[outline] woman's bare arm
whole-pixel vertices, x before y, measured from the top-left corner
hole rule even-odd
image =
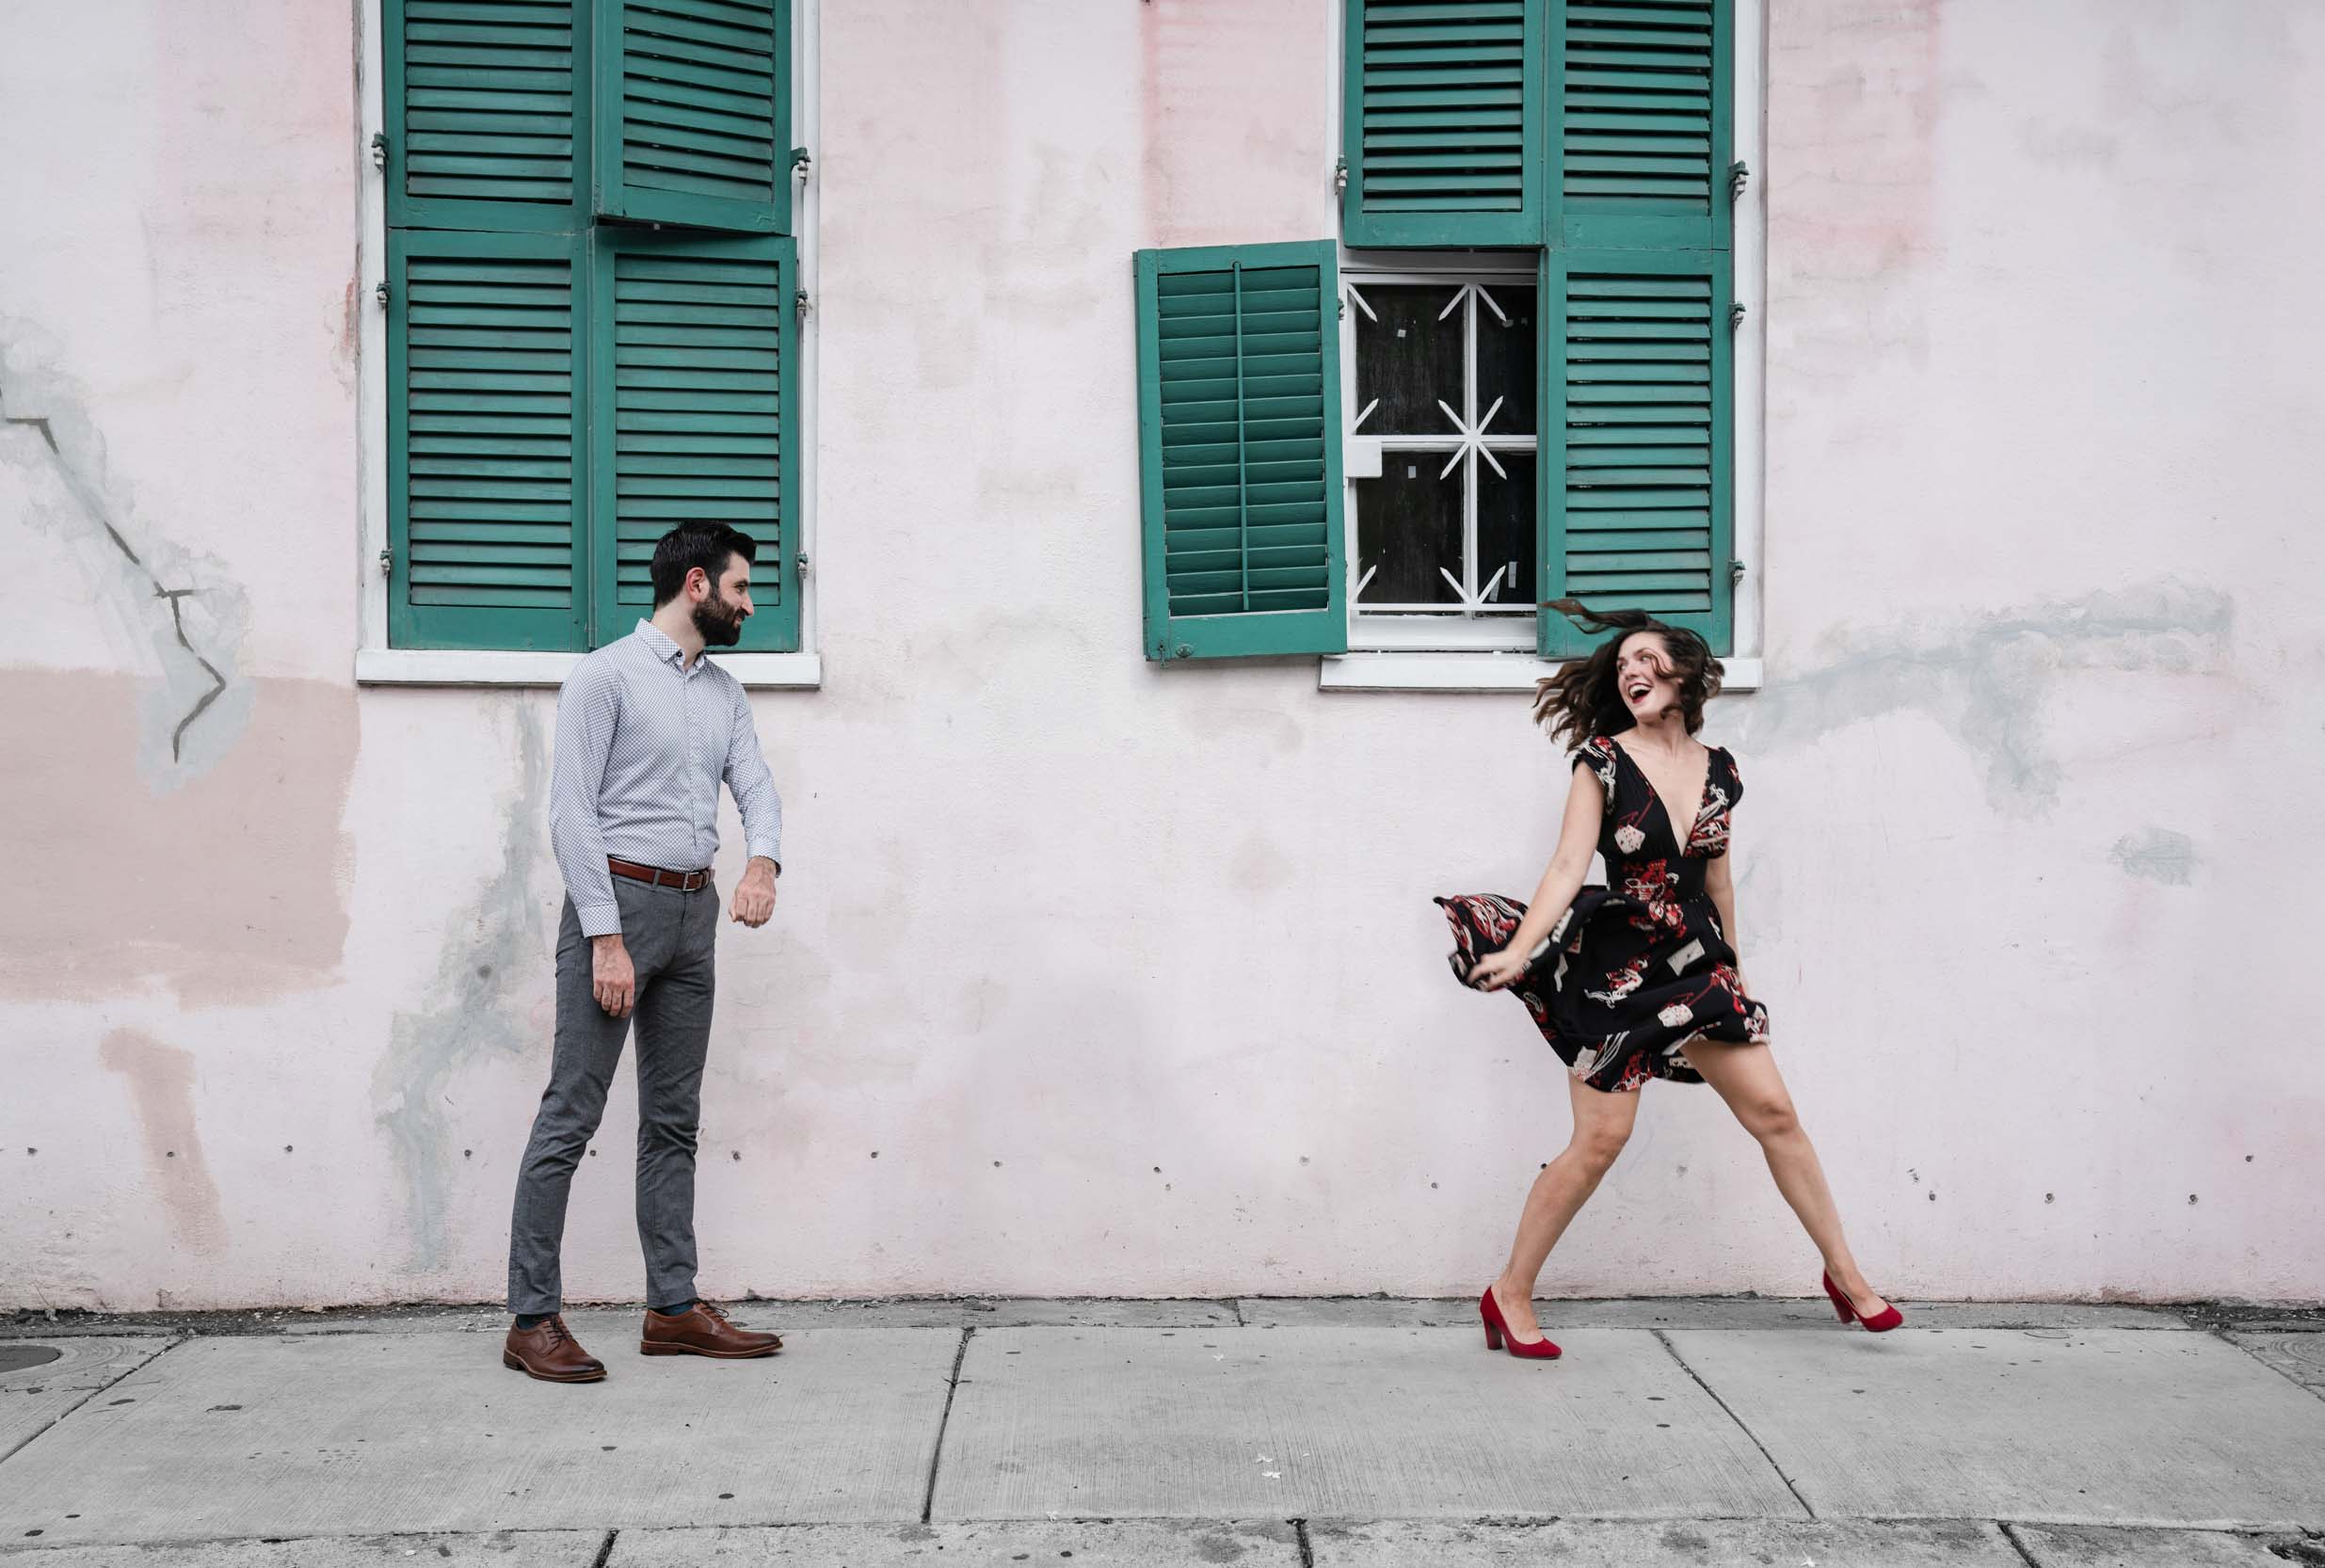
[[[1604,811],[1603,786],[1587,764],[1578,763],[1573,773],[1557,847],[1539,882],[1527,912],[1509,943],[1499,952],[1481,959],[1472,968],[1471,983],[1482,989],[1498,990],[1514,982],[1525,969],[1529,955],[1547,936],[1570,905],[1584,882],[1596,847]]]

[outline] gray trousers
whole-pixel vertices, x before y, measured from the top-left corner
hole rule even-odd
[[[625,943],[635,971],[636,1072],[639,1100],[635,1210],[650,1306],[682,1303],[696,1294],[694,1190],[701,1080],[713,1015],[719,895],[712,884],[689,893],[618,877],[613,879]],[[570,1179],[597,1128],[632,1020],[608,1016],[593,996],[593,952],[569,898],[564,907],[556,952],[556,1015],[553,1065],[520,1170],[512,1218],[507,1305],[514,1314],[548,1314],[561,1310],[561,1247]]]

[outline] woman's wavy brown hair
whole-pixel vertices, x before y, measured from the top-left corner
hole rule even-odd
[[[1660,638],[1680,690],[1680,706],[1686,728],[1692,736],[1702,728],[1704,705],[1720,692],[1724,669],[1703,637],[1689,629],[1674,627],[1640,611],[1594,612],[1571,598],[1549,605],[1589,633],[1613,632],[1588,655],[1563,664],[1556,674],[1539,680],[1533,716],[1557,739],[1579,743],[1595,734],[1612,735],[1632,728],[1633,720],[1617,686],[1616,668],[1622,644],[1634,632],[1653,632]]]

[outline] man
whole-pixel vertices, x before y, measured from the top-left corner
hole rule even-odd
[[[561,1319],[560,1251],[570,1177],[598,1127],[633,1013],[637,1027],[638,1132],[635,1215],[649,1279],[641,1352],[740,1359],[776,1353],[778,1336],[742,1330],[696,1296],[693,1203],[700,1084],[713,1014],[717,898],[708,869],[715,854],[718,780],[724,778],[740,809],[750,858],[732,903],[731,920],[758,929],[772,917],[779,871],[780,806],[740,681],[703,657],[706,646],[732,647],[752,609],[748,586],[755,542],[726,524],[689,521],[663,536],[651,559],[654,613],[628,636],[585,657],[564,684],[559,706],[550,816],[553,852],[568,891],[557,945],[555,1040],[551,1074],[521,1167],[512,1219],[505,1365],[545,1382],[600,1382],[606,1368],[576,1343]]]

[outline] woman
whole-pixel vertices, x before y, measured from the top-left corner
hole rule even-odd
[[[1491,894],[1440,899],[1455,933],[1454,972],[1479,990],[1515,989],[1568,1068],[1574,1128],[1568,1147],[1540,1172],[1528,1196],[1507,1267],[1479,1302],[1488,1348],[1539,1360],[1561,1354],[1536,1325],[1531,1291],[1550,1251],[1624,1147],[1638,1112],[1638,1090],[1651,1079],[1710,1084],[1761,1145],[1776,1184],[1824,1258],[1823,1287],[1840,1319],[1879,1333],[1898,1326],[1902,1315],[1868,1284],[1848,1247],[1826,1180],[1768,1048],[1768,1012],[1752,998],[1738,961],[1733,881],[1727,856],[1732,810],[1743,792],[1733,757],[1694,739],[1724,672],[1700,635],[1636,613],[1595,615],[1569,601],[1559,606],[1593,631],[1617,633],[1539,685],[1535,719],[1577,744],[1559,844],[1529,906]],[[1604,855],[1612,888],[1583,885],[1595,850]]]

